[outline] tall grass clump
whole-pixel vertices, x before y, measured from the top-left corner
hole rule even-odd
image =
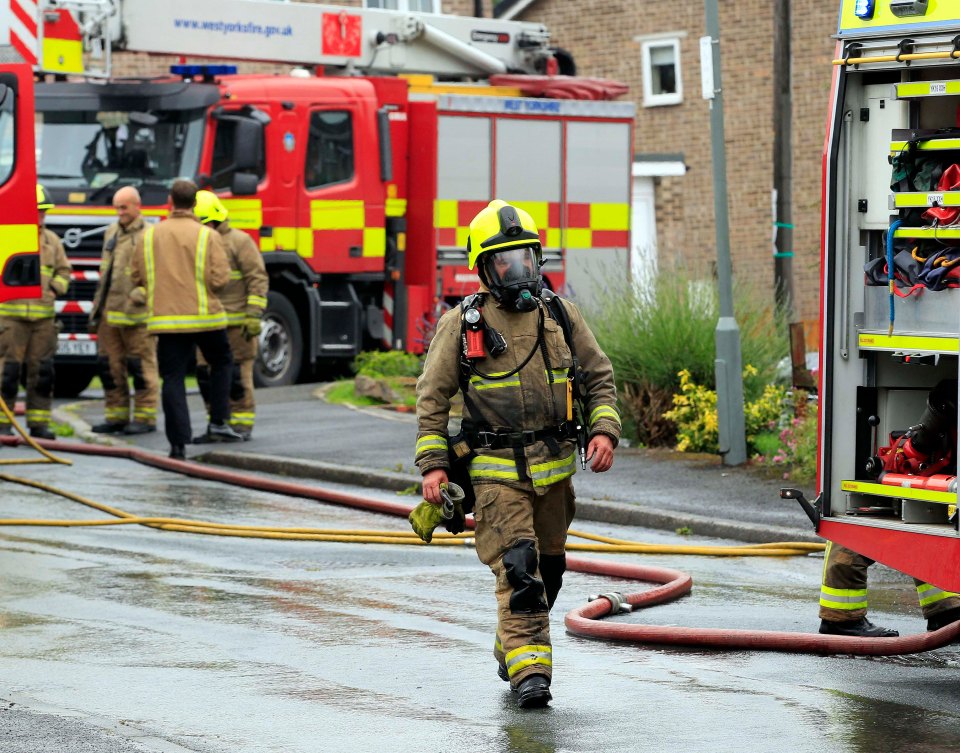
[[[676,438],[676,426],[662,415],[671,409],[673,395],[680,390],[680,372],[686,372],[690,381],[715,389],[715,331],[719,314],[719,299],[714,281],[696,278],[682,266],[647,275],[643,284],[623,286],[599,304],[588,306],[586,314],[600,345],[612,361],[619,386],[626,433],[641,444],[652,446],[672,445]],[[746,284],[734,284],[734,311],[740,330],[742,363],[747,368],[744,380],[745,401],[755,400],[762,394],[765,386],[775,381],[777,363],[788,353],[787,328],[776,314],[772,303],[761,299]]]

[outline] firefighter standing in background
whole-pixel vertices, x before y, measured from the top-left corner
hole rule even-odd
[[[119,220],[106,230],[100,268],[100,281],[93,302],[89,328],[97,334],[99,355],[98,366],[105,393],[105,422],[91,427],[95,433],[112,433],[141,434],[155,431],[159,388],[156,354],[156,339],[147,332],[147,307],[143,290],[136,287],[131,280],[131,263],[136,244],[144,231],[145,225],[141,213],[141,198],[136,188],[127,186],[118,190],[112,200]],[[129,379],[132,375],[134,389],[132,422],[130,412]]]
[[[468,306],[448,311],[440,320],[417,385],[418,434],[416,460],[423,477],[423,498],[434,505],[441,505],[441,485],[449,480],[448,425],[451,399],[460,389],[464,394],[463,438],[476,454],[468,469],[475,493],[476,547],[479,558],[495,573],[499,620],[494,649],[500,678],[509,681],[521,708],[545,706],[551,699],[552,653],[548,613],[558,594],[565,566],[565,540],[576,507],[572,481],[577,459],[576,429],[568,419],[569,379],[576,355],[584,373],[585,403],[589,436],[585,449],[595,473],[610,469],[621,429],[612,367],[577,308],[542,289],[542,252],[537,228],[528,213],[496,200],[471,221],[468,245],[468,265],[477,268],[482,285]],[[506,349],[468,362],[460,331],[471,308],[480,311],[486,327],[502,336]],[[561,304],[570,324],[570,345],[550,309]]]
[[[227,314],[227,334],[233,359],[233,367],[230,394],[230,426],[247,440],[251,438],[255,417],[253,369],[258,347],[262,313],[267,304],[268,278],[261,253],[249,234],[229,226],[227,209],[213,192],[198,191],[195,212],[201,223],[215,229],[222,237],[230,269],[230,282],[217,294]],[[198,358],[197,375],[198,383],[209,413],[210,395],[210,369],[200,354]],[[203,442],[207,438],[201,437],[193,440]]]
[[[132,280],[146,295],[148,311],[147,329],[158,337],[158,368],[162,380],[161,397],[171,458],[185,459],[185,445],[192,440],[185,386],[186,371],[192,363],[195,350],[199,347],[211,369],[211,410],[207,433],[212,441],[242,441],[242,437],[229,426],[229,390],[232,360],[226,334],[226,315],[216,295],[229,281],[229,267],[219,234],[201,225],[193,213],[198,188],[191,180],[176,180],[171,187],[172,212],[166,221],[146,229],[137,244],[132,266]]]
[[[3,371],[0,380],[0,394],[12,410],[22,378],[26,388],[26,412],[27,424],[33,437],[52,440],[55,436],[49,428],[54,380],[54,359],[58,340],[55,320],[54,299],[65,294],[70,284],[71,267],[62,244],[56,234],[45,227],[46,212],[54,206],[45,188],[38,184],[36,190],[39,215],[39,251],[41,299],[23,299],[0,303],[0,352],[4,353]],[[12,428],[6,417],[0,412],[0,434],[11,434]]]

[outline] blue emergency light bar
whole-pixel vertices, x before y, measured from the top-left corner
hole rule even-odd
[[[236,65],[231,65],[219,64],[215,65],[193,64],[186,64],[182,65],[174,65],[170,67],[170,73],[186,78],[196,78],[200,77],[209,78],[215,76],[236,74],[238,69]]]

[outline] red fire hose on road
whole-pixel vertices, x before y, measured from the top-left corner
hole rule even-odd
[[[602,595],[565,615],[565,627],[573,635],[614,641],[724,649],[765,650],[802,653],[883,656],[924,652],[948,645],[960,636],[960,622],[952,623],[935,632],[895,638],[868,638],[785,632],[663,626],[602,619],[623,611],[632,611],[672,601],[690,592],[693,578],[681,571],[606,560],[567,557],[567,567],[572,571],[656,584],[654,588],[624,596],[617,594]],[[195,462],[175,460],[134,447],[113,447],[57,441],[36,443],[47,449],[79,454],[126,458],[155,467],[204,479],[268,492],[301,497],[374,512],[406,517],[412,508],[410,504],[380,500],[242,472],[215,468]],[[23,443],[20,439],[8,437],[1,440],[3,444],[12,445]]]

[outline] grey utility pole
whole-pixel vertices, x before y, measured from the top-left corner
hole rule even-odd
[[[794,288],[792,274],[793,245],[792,202],[792,157],[791,130],[792,110],[791,87],[791,30],[790,0],[774,0],[773,114],[774,144],[773,152],[775,204],[774,279],[776,304],[781,311],[786,314],[788,322],[793,322],[795,313]]]
[[[740,335],[733,309],[732,267],[730,251],[721,69],[719,13],[717,0],[705,0],[706,36],[701,38],[701,69],[703,97],[710,101],[713,184],[720,314],[715,334],[716,351],[715,372],[717,395],[719,445],[724,465],[733,466],[746,462],[746,449]]]

